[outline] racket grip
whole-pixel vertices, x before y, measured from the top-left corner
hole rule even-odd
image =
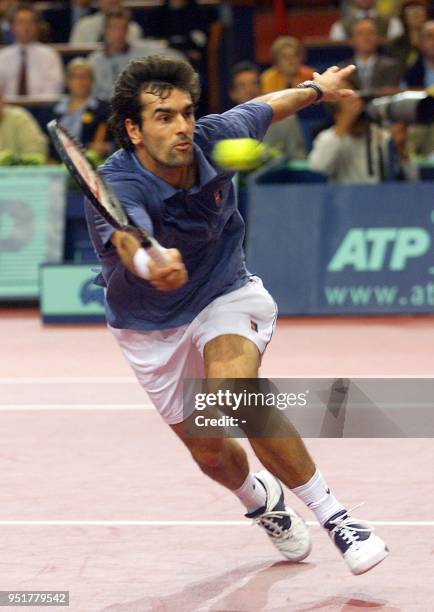
[[[146,250],[147,254],[151,257],[158,266],[162,267],[168,265],[170,261],[166,253],[167,249],[163,247],[155,240],[150,238],[151,246],[147,247]]]

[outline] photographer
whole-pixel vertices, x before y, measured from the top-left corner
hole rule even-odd
[[[401,122],[393,124],[390,130],[386,130],[370,122],[364,111],[364,100],[360,97],[341,99],[333,108],[334,126],[321,132],[315,139],[312,150],[308,157],[309,166],[311,170],[327,175],[332,182],[341,184],[368,183],[376,183],[386,180],[418,180],[418,169],[409,159],[407,147],[407,127]]]

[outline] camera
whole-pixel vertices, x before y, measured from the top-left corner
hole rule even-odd
[[[371,98],[367,102],[364,111],[364,116],[370,120],[381,124],[401,121],[407,124],[429,124],[434,122],[434,97],[425,91],[405,91],[394,95]]]

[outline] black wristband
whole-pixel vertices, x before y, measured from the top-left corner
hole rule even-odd
[[[315,103],[319,102],[322,98],[323,96],[323,92],[321,88],[320,88],[318,84],[311,80],[307,80],[300,83],[295,87],[298,88],[310,88],[314,90],[317,96]]]

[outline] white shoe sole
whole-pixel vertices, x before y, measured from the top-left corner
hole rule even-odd
[[[352,563],[347,559],[345,559],[347,562],[351,571],[355,575],[360,575],[365,573],[377,566],[380,563],[388,556],[389,552],[387,548],[382,541],[378,538],[379,542],[379,546],[377,550],[370,555],[369,558],[361,559],[358,562]]]

